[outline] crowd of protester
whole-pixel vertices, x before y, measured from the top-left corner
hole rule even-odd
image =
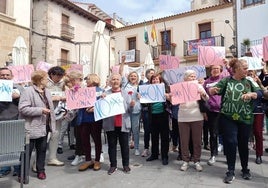
[[[197,79],[197,72],[190,70],[184,71],[184,82],[196,82],[198,86],[198,93],[202,99],[179,104],[172,104],[172,95],[168,86],[160,73],[153,69],[146,70],[145,74],[146,80],[141,80],[138,73],[134,71],[125,76],[123,71],[124,61],[122,62],[118,73],[112,73],[108,79],[106,88],[101,88],[99,75],[94,74],[84,75],[78,71],[71,71],[67,73],[59,66],[52,67],[48,72],[42,71],[34,71],[31,77],[32,81],[27,87],[14,84],[12,97],[13,101],[9,103],[0,102],[0,120],[26,119],[25,130],[30,136],[30,155],[35,150],[35,161],[32,165],[32,170],[36,172],[38,179],[46,179],[45,164],[52,166],[61,166],[65,165],[56,157],[64,152],[63,143],[63,137],[68,131],[70,148],[75,150],[74,154],[68,158],[73,166],[80,165],[77,170],[84,171],[91,168],[96,171],[100,170],[103,161],[102,146],[102,130],[107,135],[109,162],[110,160],[109,176],[117,170],[117,142],[119,142],[122,159],[123,172],[129,174],[131,170],[129,164],[131,148],[136,156],[146,157],[147,163],[161,157],[162,165],[169,165],[169,151],[178,152],[177,160],[182,160],[180,171],[187,171],[192,161],[195,169],[200,172],[203,168],[200,163],[202,144],[204,149],[210,150],[210,156],[206,164],[213,165],[217,160],[219,141],[221,137],[227,164],[227,172],[223,182],[231,184],[235,176],[236,151],[238,147],[242,170],[242,177],[247,180],[251,179],[250,169],[248,168],[249,152],[248,144],[251,137],[255,141],[256,155],[256,164],[262,164],[263,146],[263,130],[265,121],[267,76],[266,65],[259,75],[256,71],[248,71],[248,65],[246,61],[235,58],[229,61],[224,61],[224,65],[210,65],[208,77],[203,81]],[[96,87],[96,101],[116,93],[122,95],[125,112],[95,122],[94,113],[94,106],[72,110],[67,110],[65,91],[71,91],[75,92],[82,87]],[[139,92],[139,85],[159,84],[165,83],[165,102],[140,103],[141,94]],[[13,76],[11,71],[7,68],[0,68],[0,79],[12,80]],[[141,123],[144,130],[144,151],[140,150],[140,137]],[[12,167],[3,167],[0,172],[1,178],[9,173]],[[20,178],[19,167],[15,166],[13,175]],[[223,69],[228,69],[230,76],[222,76]],[[92,151],[91,136],[94,143],[95,152]],[[12,111],[13,118],[4,115]],[[48,159],[46,161],[46,151],[49,147]]]

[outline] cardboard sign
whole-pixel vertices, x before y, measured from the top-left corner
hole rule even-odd
[[[263,38],[263,57],[264,61],[268,61],[268,36],[267,36]]]
[[[12,98],[13,86],[13,81],[11,80],[0,80],[0,101],[3,102],[12,102]]]
[[[173,69],[165,70],[162,75],[164,80],[170,85],[173,84],[184,81],[184,77],[185,71],[191,69],[189,70],[194,70],[196,73],[197,79],[204,78],[206,77],[206,70],[204,66],[196,65],[192,65],[194,66],[189,66],[176,69]]]
[[[174,105],[188,102],[193,101],[199,100],[200,99],[200,95],[198,91],[198,84],[196,81],[190,82],[192,81],[185,81],[187,82],[182,82],[171,85],[170,88],[172,96],[172,104]]]
[[[198,64],[201,65],[207,66],[210,65],[223,65],[223,60],[225,57],[225,47],[213,46],[199,46],[198,49]]]
[[[71,110],[74,109],[84,108],[93,106],[96,100],[96,91],[95,87],[88,87],[84,88],[79,88],[77,91],[70,89],[66,91],[65,90],[67,108]]]
[[[14,83],[18,83],[31,82],[31,75],[34,71],[34,66],[32,64],[28,64],[26,65],[11,66],[7,66],[9,67],[7,68],[11,70],[14,77],[13,78]]]
[[[161,70],[172,69],[178,68],[179,67],[179,63],[180,63],[179,57],[167,55],[160,55],[159,58],[159,66]]]
[[[151,103],[160,102],[164,102],[166,101],[165,94],[165,88],[163,83],[159,84],[157,84],[141,85],[139,87],[139,92],[141,96],[140,101],[140,103]]]
[[[47,72],[48,72],[48,71],[53,65],[46,62],[41,61],[37,63],[39,64],[36,65],[36,70],[43,70]]]
[[[95,121],[97,121],[102,119],[120,114],[124,114],[125,112],[124,104],[124,100],[121,94],[122,93],[115,93],[108,95],[104,98],[97,100],[94,105],[94,115]]]

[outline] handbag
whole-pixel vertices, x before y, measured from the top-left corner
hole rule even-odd
[[[205,113],[209,111],[209,107],[207,103],[207,101],[205,101],[205,100],[201,98],[202,99],[198,100],[199,108],[201,113]]]

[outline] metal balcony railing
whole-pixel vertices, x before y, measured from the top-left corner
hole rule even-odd
[[[175,52],[176,44],[174,43],[169,44],[171,45],[163,45],[151,46],[152,56],[153,60],[158,59],[159,57],[159,55],[168,55],[175,56]]]
[[[67,24],[61,24],[61,37],[62,37],[69,40],[74,39],[74,27],[71,26]]]
[[[70,61],[63,59],[57,59],[57,63],[59,66],[66,65],[76,64],[76,62]]]
[[[198,46],[224,46],[224,37],[221,35],[217,36],[214,36],[209,38],[203,39],[195,39],[193,40],[183,41],[184,48],[183,46],[183,52],[184,56],[196,56],[198,53]]]
[[[250,50],[250,47],[251,46],[259,45],[262,44],[263,39],[257,39],[259,40],[254,40],[250,41],[250,46],[246,46],[246,44],[245,46],[242,42],[240,45],[241,49],[241,56],[245,56],[247,52],[251,51]]]

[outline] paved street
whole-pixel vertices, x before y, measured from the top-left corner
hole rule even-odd
[[[104,188],[108,187],[111,188],[132,188],[136,187],[143,188],[174,187],[197,188],[220,187],[245,187],[268,188],[268,154],[264,152],[263,160],[263,164],[259,165],[255,165],[255,151],[251,150],[249,166],[253,177],[251,181],[243,180],[240,175],[240,162],[237,160],[236,180],[230,185],[224,184],[223,180],[226,170],[225,158],[221,152],[217,159],[217,163],[213,166],[208,166],[206,163],[209,157],[209,152],[205,150],[202,151],[201,163],[205,169],[201,172],[197,172],[191,163],[191,168],[189,168],[187,172],[180,171],[179,168],[183,161],[176,161],[177,153],[171,152],[169,154],[169,163],[166,167],[162,165],[161,160],[157,160],[152,162],[146,162],[145,158],[134,155],[134,150],[130,150],[130,158],[131,174],[124,174],[122,171],[121,159],[118,160],[118,169],[113,175],[107,175],[109,164],[106,144],[104,144],[104,152],[105,160],[102,165],[102,169],[98,171],[88,170],[83,172],[79,172],[77,167],[73,167],[67,159],[68,156],[72,155],[74,151],[68,149],[66,141],[66,146],[63,154],[58,156],[60,160],[65,161],[66,165],[62,167],[52,167],[46,166],[47,179],[42,181],[37,179],[34,173],[30,171],[30,184],[23,186],[26,188]],[[0,188],[19,188],[19,184],[16,177],[15,179],[11,174],[4,178],[0,178]],[[265,135],[264,147],[268,147],[268,137]],[[120,156],[120,150],[118,150],[118,159]],[[141,145],[143,142],[143,138],[141,135]]]

